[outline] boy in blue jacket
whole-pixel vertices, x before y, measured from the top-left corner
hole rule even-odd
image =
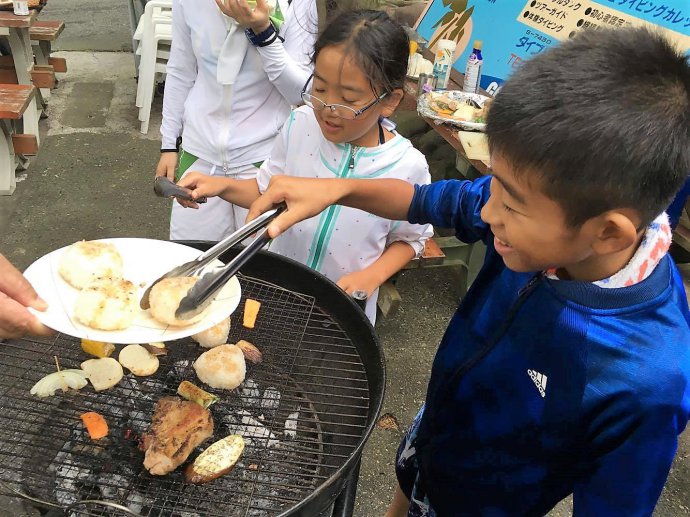
[[[269,227],[273,237],[295,222],[313,216],[332,203],[354,207],[388,218],[455,228],[458,238],[466,242],[482,241],[488,246],[484,266],[450,323],[435,357],[425,404],[402,443],[396,460],[399,488],[387,515],[544,515],[572,492],[576,515],[651,515],[664,484],[681,434],[690,416],[690,314],[680,275],[667,254],[671,233],[664,211],[690,171],[690,65],[663,37],[643,29],[586,31],[528,61],[511,76],[493,102],[486,125],[492,156],[492,176],[473,181],[444,181],[414,187],[397,180],[305,180],[275,176],[267,192],[251,209],[250,218],[284,200],[290,209]]]

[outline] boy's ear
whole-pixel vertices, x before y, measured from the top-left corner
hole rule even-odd
[[[382,101],[383,108],[381,114],[382,116],[387,118],[391,116],[395,111],[402,100],[404,93],[402,89],[398,88],[393,90],[390,94],[385,97]]]
[[[627,249],[636,244],[638,237],[638,216],[631,210],[623,210],[619,211],[610,211],[598,217],[597,226],[592,247],[595,252],[600,255],[606,255],[619,252]]]

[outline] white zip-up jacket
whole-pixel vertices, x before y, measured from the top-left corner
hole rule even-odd
[[[349,144],[335,144],[324,138],[312,109],[304,106],[294,110],[275,142],[270,158],[264,162],[256,177],[260,192],[265,192],[273,175],[283,175],[314,178],[375,178],[398,179],[414,184],[429,184],[431,178],[426,160],[423,154],[413,147],[410,141],[399,134],[385,143],[372,148],[357,148]],[[410,245],[417,256],[421,255],[426,240],[434,234],[431,225],[418,225],[403,221],[393,221],[373,215],[357,209],[333,205],[319,215],[294,225],[271,243],[269,250],[298,261],[320,272],[335,282],[344,276],[374,264],[392,242],[401,241]],[[366,312],[371,321],[375,321],[378,290],[368,299]]]
[[[285,20],[280,30],[284,43],[279,40],[265,47],[257,48],[250,44],[234,86],[225,86],[217,82],[217,68],[218,56],[227,34],[227,25],[213,0],[173,0],[172,47],[167,69],[161,132],[163,149],[175,148],[177,138],[182,135],[184,149],[201,159],[226,169],[263,161],[269,156],[273,141],[290,112],[290,106],[301,102],[300,93],[311,72],[310,57],[316,37],[318,20],[315,0],[280,0],[280,4]]]

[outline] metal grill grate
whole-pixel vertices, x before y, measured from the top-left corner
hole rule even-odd
[[[164,395],[173,395],[182,379],[197,382],[192,363],[202,350],[189,339],[171,343],[156,375],[137,378],[128,373],[115,388],[96,394],[91,387],[43,399],[32,397],[28,391],[40,377],[55,370],[52,356],[57,355],[63,368],[77,367],[85,358],[76,339],[61,335],[50,341],[18,340],[0,345],[0,479],[12,490],[70,510],[73,515],[113,515],[119,513],[107,506],[78,504],[86,500],[110,501],[145,516],[257,516],[281,514],[307,498],[345,463],[364,436],[369,408],[369,386],[362,361],[352,342],[338,324],[314,304],[314,299],[250,277],[240,277],[244,296],[259,300],[262,305],[255,330],[241,327],[244,299],[233,318],[229,342],[245,339],[258,345],[265,357],[261,364],[249,367],[244,384],[232,392],[215,391],[223,398],[211,408],[215,424],[214,440],[238,432],[249,439],[241,460],[231,473],[205,485],[195,486],[183,482],[182,468],[164,477],[151,476],[143,467],[143,453],[138,450],[137,437],[148,428],[156,401]],[[110,424],[110,436],[95,443],[89,439],[78,416],[85,411],[99,411]],[[210,441],[192,454],[193,459]]]

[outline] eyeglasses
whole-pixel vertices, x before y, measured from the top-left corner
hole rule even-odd
[[[322,111],[328,107],[334,115],[340,118],[348,120],[354,120],[368,110],[377,104],[389,94],[385,92],[369,104],[358,110],[351,107],[340,104],[328,104],[306,91],[313,77],[313,74],[307,81],[301,93],[301,97],[304,103],[316,111]]]

